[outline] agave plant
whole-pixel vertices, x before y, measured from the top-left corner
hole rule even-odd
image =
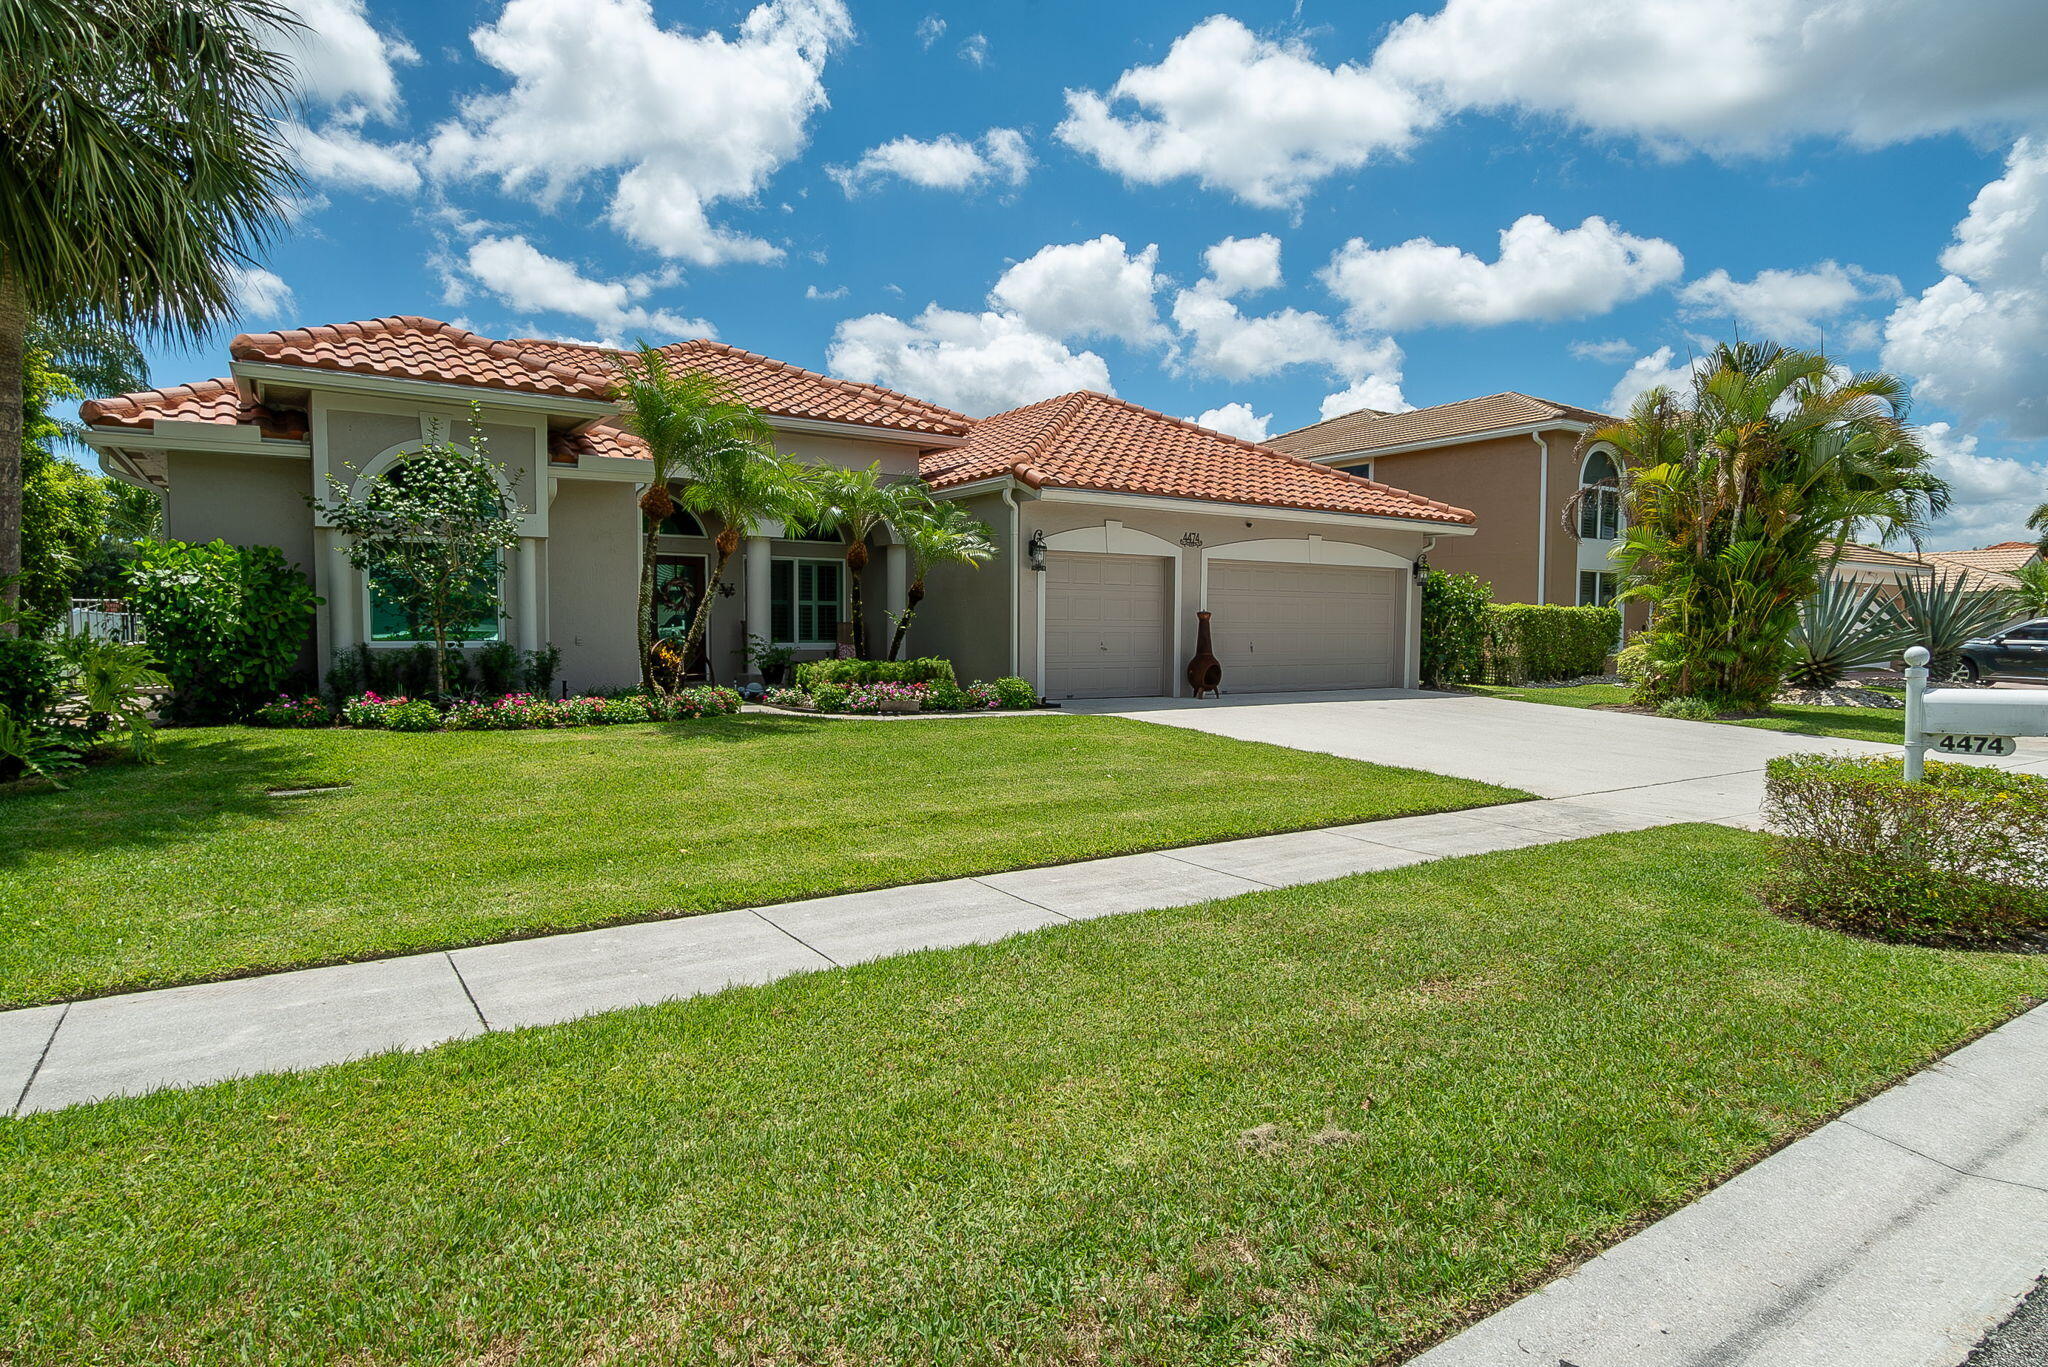
[[[1887,629],[1902,633],[1905,646],[1922,645],[1930,651],[1930,678],[1950,680],[1962,671],[1960,648],[1967,641],[1993,634],[2020,614],[2014,594],[1997,590],[1972,590],[1962,575],[1950,577],[1938,576],[1925,583],[1896,580],[1896,599],[1882,606],[1882,619]]]
[[[1788,639],[1787,681],[1798,688],[1831,689],[1851,669],[1886,664],[1915,641],[1884,613],[1881,588],[1858,589],[1854,584],[1834,579],[1822,579],[1817,592],[1801,606],[1799,618]]]

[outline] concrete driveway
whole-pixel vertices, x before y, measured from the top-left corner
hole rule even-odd
[[[1739,814],[1728,802],[1747,798],[1749,812],[1761,801],[1763,766],[1774,756],[1806,751],[1897,755],[1900,747],[1626,713],[1534,704],[1462,694],[1390,689],[1337,692],[1238,695],[1215,699],[1112,699],[1068,702],[1068,710],[1128,718],[1506,785],[1549,798],[1635,793],[1644,801],[1682,801],[1695,796],[1715,809],[1700,811],[1701,820]],[[2027,740],[2006,766],[2048,771],[2048,740]]]

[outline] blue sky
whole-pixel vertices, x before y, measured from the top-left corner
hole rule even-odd
[[[420,312],[494,334],[661,341],[691,332],[982,413],[1085,385],[1256,438],[1358,406],[1424,405],[1511,388],[1598,408],[1679,372],[1701,344],[1732,333],[1820,345],[1849,363],[1906,373],[1960,505],[1933,544],[1965,546],[2022,534],[2025,512],[2048,495],[2048,145],[2048,5],[2018,0],[1450,0],[1443,4],[1085,4],[1046,0],[971,5],[775,0],[760,4],[569,0],[418,4],[301,0],[307,110],[290,131],[311,185],[297,222],[248,278],[236,331]],[[158,384],[220,373],[227,330],[207,346],[152,356]]]

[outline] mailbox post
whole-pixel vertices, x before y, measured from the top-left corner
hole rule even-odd
[[[2014,736],[2048,736],[2048,694],[1997,693],[1984,690],[1948,689],[1927,692],[1929,651],[1916,645],[1905,652],[1907,685],[1904,777],[1909,781],[1924,781],[1925,754],[1930,748],[1943,757],[2011,756],[2017,752]]]

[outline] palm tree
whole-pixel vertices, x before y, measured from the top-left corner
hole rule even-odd
[[[1829,545],[1861,523],[1886,536],[1910,534],[1947,504],[1947,487],[1926,469],[1928,456],[1906,419],[1906,389],[1884,374],[1847,375],[1818,354],[1755,343],[1718,347],[1683,400],[1661,387],[1641,397],[1626,420],[1592,435],[1614,446],[1623,457],[1627,529],[1616,553],[1631,583],[1622,596],[1651,601],[1657,622],[1642,642],[1649,682],[1641,691],[1644,701],[1697,696],[1731,709],[1766,706],[1782,678],[1802,606],[1822,580]]]
[[[0,604],[15,602],[20,565],[22,391],[24,354],[31,318],[71,320],[176,338],[196,338],[234,309],[234,269],[282,225],[299,181],[278,138],[276,117],[292,99],[291,67],[278,52],[278,37],[300,25],[288,0],[0,0],[0,256]]]
[[[814,506],[812,520],[816,526],[836,528],[845,541],[845,561],[848,571],[853,644],[856,656],[867,659],[867,641],[861,595],[861,576],[869,558],[867,539],[885,526],[904,522],[933,506],[923,486],[913,481],[884,483],[878,463],[859,469],[823,465],[810,472],[808,483]]]
[[[910,626],[926,594],[925,581],[931,569],[949,563],[976,567],[992,558],[996,552],[990,528],[953,502],[941,502],[921,510],[905,509],[898,517],[897,530],[909,547],[910,575],[904,612],[896,621],[886,658],[897,659]]]
[[[2039,534],[2038,551],[2041,556],[2048,559],[2048,502],[2043,502],[2029,515],[2027,526]]]
[[[2011,572],[2014,579],[2018,581],[2018,587],[2013,593],[2020,610],[2033,617],[2048,616],[2048,562],[2038,560]]]
[[[679,505],[716,514],[724,524],[717,539],[718,560],[687,632],[681,660],[688,661],[703,639],[709,604],[732,554],[756,521],[787,505],[788,472],[773,450],[773,430],[759,412],[733,397],[721,381],[703,373],[674,370],[663,353],[643,342],[636,351],[618,359],[617,397],[626,404],[624,423],[646,443],[650,464],[646,488],[639,498],[644,539],[637,617],[643,685],[654,688],[654,585],[660,527]]]

